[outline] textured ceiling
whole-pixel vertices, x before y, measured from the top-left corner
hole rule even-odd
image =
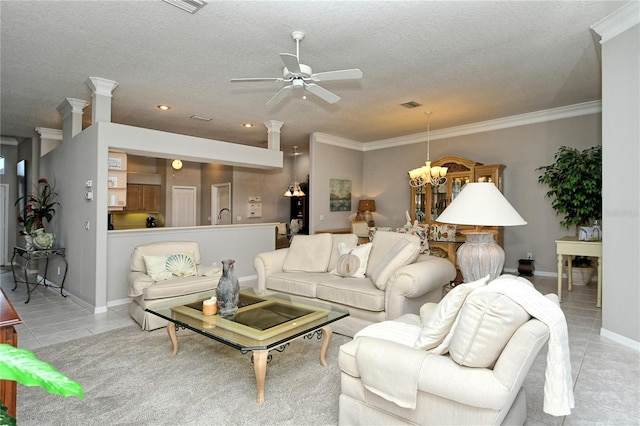
[[[265,120],[283,120],[282,145],[286,149],[299,144],[306,151],[309,133],[316,131],[365,142],[424,132],[426,125],[425,111],[432,110],[431,126],[434,130],[600,99],[600,70],[599,43],[589,27],[625,3],[614,1],[256,1],[212,1],[194,16],[161,1],[1,1],[1,135],[15,137],[32,137],[35,127],[61,129],[62,121],[56,108],[66,97],[90,100],[91,92],[84,82],[89,76],[115,80],[120,84],[113,94],[112,122],[257,146],[266,145]],[[300,60],[318,72],[360,67],[363,79],[318,83],[343,98],[333,106],[308,93],[305,101],[297,92],[273,108],[264,105],[283,84],[275,82],[229,83],[232,77],[281,77],[282,65],[278,52],[296,53],[290,32],[301,29],[306,35],[300,46]],[[413,100],[425,106],[408,110],[399,104]],[[155,106],[164,102],[173,108],[161,113]],[[193,114],[213,118],[208,122],[190,119]],[[257,124],[252,130],[241,127],[244,121]],[[85,120],[90,120],[90,106],[85,111]]]

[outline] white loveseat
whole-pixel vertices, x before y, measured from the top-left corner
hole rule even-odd
[[[406,313],[417,313],[424,302],[438,302],[442,297],[443,286],[455,278],[455,267],[450,261],[433,256],[420,254],[420,241],[416,236],[392,232],[378,232],[370,244],[356,246],[358,238],[355,234],[334,234],[298,235],[294,237],[289,248],[261,253],[254,258],[254,265],[258,278],[258,289],[270,290],[335,304],[348,309],[350,316],[338,321],[332,325],[333,331],[350,336],[370,324],[398,317]],[[358,273],[344,276],[339,273],[357,264]],[[354,247],[356,252],[366,252],[366,256],[360,253],[357,261],[350,252]]]
[[[167,321],[144,310],[148,308],[164,308],[174,305],[191,303],[201,299],[213,296],[221,276],[221,268],[201,264],[201,257],[198,243],[191,241],[166,241],[146,244],[138,246],[134,249],[131,255],[131,265],[128,277],[128,295],[133,298],[129,308],[130,316],[140,325],[143,330],[152,330],[165,326]],[[151,271],[150,268],[153,264],[155,269],[163,267],[163,258],[168,259],[171,255],[184,255],[191,257],[191,261],[194,271],[183,276],[177,276],[170,271]]]

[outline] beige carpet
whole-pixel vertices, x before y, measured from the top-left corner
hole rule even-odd
[[[295,341],[282,352],[272,351],[273,357],[267,368],[264,405],[258,405],[251,356],[200,335],[184,330],[179,331],[180,352],[176,358],[171,357],[171,344],[164,328],[148,333],[134,326],[102,334],[34,350],[39,358],[54,365],[57,369],[84,386],[85,399],[52,395],[40,388],[18,385],[18,425],[33,425],[318,425],[337,425],[340,376],[337,361],[338,347],[351,339],[340,335],[334,335],[327,356],[328,367],[322,367],[319,362],[321,341],[315,338]]]

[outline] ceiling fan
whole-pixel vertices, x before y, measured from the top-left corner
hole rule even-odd
[[[305,89],[331,104],[338,102],[341,98],[334,93],[314,83],[316,82],[337,80],[358,79],[362,78],[362,71],[359,69],[348,69],[316,73],[312,73],[312,68],[299,62],[299,48],[300,42],[304,37],[303,31],[292,31],[291,36],[296,42],[296,55],[285,53],[280,53],[280,56],[285,66],[283,70],[283,76],[276,78],[237,78],[229,80],[232,82],[247,82],[266,81],[289,82],[292,83],[280,89],[266,104],[270,106],[276,105],[290,93],[292,89]]]

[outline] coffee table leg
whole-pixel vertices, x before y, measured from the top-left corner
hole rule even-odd
[[[327,366],[326,358],[326,354],[332,337],[332,331],[329,326],[325,326],[321,328],[323,334],[323,338],[320,356],[320,362],[323,367]]]
[[[171,341],[173,345],[173,351],[172,355],[174,358],[177,354],[179,349],[176,331],[176,327],[174,323],[168,321],[167,326],[167,331]]]
[[[258,403],[263,405],[264,401],[264,388],[265,382],[267,361],[268,355],[269,350],[254,350],[253,353],[253,357],[254,371],[256,380],[256,384],[258,393]]]

